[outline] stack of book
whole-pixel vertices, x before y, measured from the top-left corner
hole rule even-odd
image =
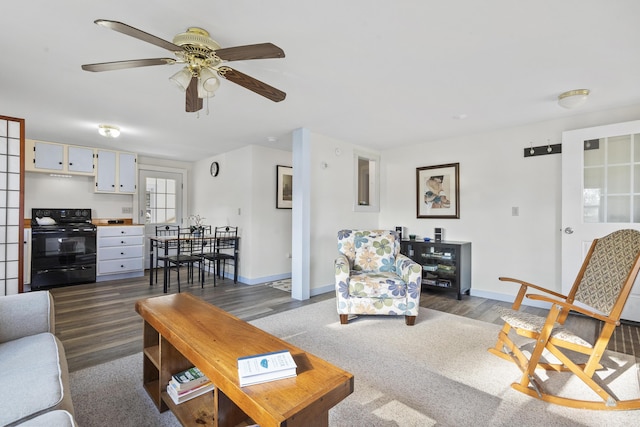
[[[167,387],[167,392],[175,404],[179,404],[213,390],[214,385],[197,367],[193,367],[172,376]]]
[[[288,350],[274,352],[255,355],[238,358],[238,371],[240,387],[286,378],[297,376],[297,366],[292,356]]]

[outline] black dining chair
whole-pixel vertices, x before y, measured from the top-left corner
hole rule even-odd
[[[210,261],[214,269],[214,287],[216,283],[216,276],[220,275],[224,279],[227,263],[232,263],[234,268],[238,268],[235,264],[237,245],[238,240],[237,235],[238,228],[230,226],[215,227],[214,234],[212,239],[206,239],[211,242],[203,253],[203,260]],[[204,283],[204,274],[202,277],[202,283]],[[222,267],[222,275],[221,272],[221,265]]]
[[[168,248],[169,253],[174,252],[177,246],[177,242],[172,242],[162,243],[157,241],[153,241],[153,247],[155,254],[155,280],[157,284],[158,267],[159,267],[160,258],[165,256],[164,249],[165,251],[165,243]],[[178,236],[181,228],[177,225],[159,225],[155,227],[155,232],[156,236]],[[158,253],[163,250],[162,254]]]
[[[160,259],[166,263],[164,270],[165,277],[164,279],[168,288],[170,284],[171,267],[175,267],[177,273],[178,289],[179,293],[181,290],[180,267],[187,266],[187,283],[193,283],[194,278],[195,264],[198,264],[199,270],[202,270],[202,265],[203,259],[201,255],[203,242],[203,237],[193,235],[189,232],[185,233],[181,232],[177,234],[176,245],[177,251],[174,255],[162,256]]]

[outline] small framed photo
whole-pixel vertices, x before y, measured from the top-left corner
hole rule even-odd
[[[292,167],[277,165],[277,185],[276,204],[276,208],[281,209],[292,209],[292,182],[293,180]]]
[[[460,219],[459,181],[459,163],[421,167],[416,169],[417,213],[417,218],[445,218]]]

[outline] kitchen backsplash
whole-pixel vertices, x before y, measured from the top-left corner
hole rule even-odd
[[[80,176],[74,176],[70,178],[50,176],[50,174],[26,172],[25,177],[25,216],[30,217],[32,208],[66,208],[76,206],[91,207],[93,217],[100,218],[132,218],[134,195],[103,194],[93,192],[94,177]]]

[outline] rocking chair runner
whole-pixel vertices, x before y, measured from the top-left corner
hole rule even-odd
[[[593,242],[571,290],[567,296],[540,287],[517,279],[502,277],[498,279],[520,284],[520,289],[511,309],[501,308],[501,317],[505,322],[495,346],[488,351],[517,364],[523,373],[521,382],[511,384],[514,389],[548,402],[576,408],[617,410],[640,409],[640,398],[620,401],[610,394],[592,378],[595,371],[602,368],[600,361],[616,326],[620,324],[620,317],[640,268],[640,232],[626,229],[614,232]],[[535,372],[536,369],[572,372],[599,396],[601,400],[580,400],[545,393],[542,382]],[[562,326],[571,310],[603,322],[601,332],[593,345]],[[551,303],[551,308],[546,318],[519,311],[524,298]],[[519,335],[536,340],[529,359],[508,336],[511,329]],[[578,352],[588,356],[587,363],[575,363],[562,349]],[[556,357],[560,363],[542,363],[541,358],[544,349]],[[529,288],[551,295],[526,294]]]

